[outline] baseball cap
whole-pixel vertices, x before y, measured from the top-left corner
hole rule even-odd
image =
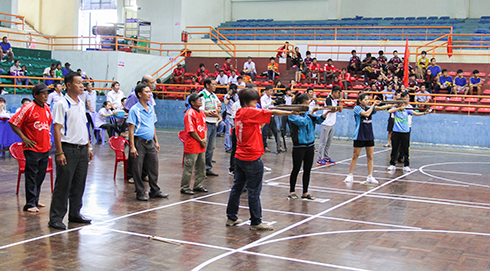
[[[199,99],[203,96],[203,93],[197,94],[198,93],[194,93],[190,95],[189,95],[188,99],[189,103],[193,102]]]
[[[49,88],[45,85],[47,84],[42,83],[38,83],[40,84],[37,84],[33,87],[32,92],[33,95],[36,95],[40,93],[45,91],[49,91]]]
[[[219,66],[219,64],[217,63],[215,63],[214,66]]]

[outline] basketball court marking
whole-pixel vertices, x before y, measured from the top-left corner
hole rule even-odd
[[[419,169],[421,173],[432,178],[438,179],[449,182],[471,185],[481,187],[490,188],[490,186],[488,185],[477,184],[468,182],[454,180],[438,176],[425,172],[425,168],[427,167],[444,165],[459,164],[479,164],[490,165],[490,162],[445,162],[441,163],[437,163],[425,165],[420,167]]]
[[[192,270],[200,270],[210,264],[235,253],[243,251],[260,244],[265,241],[294,228],[310,221],[316,218],[350,203],[386,186],[400,179],[405,177],[418,171],[419,170],[414,170],[391,180],[381,185],[363,193],[364,194],[359,195],[325,210],[310,217],[304,219],[300,221],[282,229],[274,232],[249,244],[217,256],[206,261],[197,266]]]

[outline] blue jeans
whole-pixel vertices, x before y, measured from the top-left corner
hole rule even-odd
[[[212,161],[214,153],[215,148],[217,131],[217,127],[215,123],[206,123],[207,125],[207,144],[205,157],[206,163],[206,171],[210,171],[213,166]]]
[[[256,74],[255,72],[251,72],[249,73],[245,73],[245,75],[249,75],[250,76],[252,81],[253,81]]]
[[[239,210],[240,196],[246,184],[248,192],[248,200],[250,215],[251,225],[257,225],[261,224],[262,210],[261,208],[260,195],[262,187],[262,181],[264,170],[264,166],[261,158],[254,161],[245,161],[235,158],[235,177],[233,186],[231,190],[226,212],[228,218],[234,221],[238,219],[237,215]]]
[[[232,123],[231,115],[226,115],[226,117],[224,121],[225,123],[225,131],[224,138],[225,136],[225,141],[224,146],[225,144],[225,150],[230,150],[232,147],[231,135]]]
[[[219,123],[217,127],[217,134],[222,135],[223,135],[225,129],[225,125],[224,121],[223,121]]]

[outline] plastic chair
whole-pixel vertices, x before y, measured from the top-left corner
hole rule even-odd
[[[125,145],[126,144],[130,145],[129,144],[127,140],[122,137],[116,136],[114,136],[109,139],[109,144],[111,148],[115,151],[116,155],[115,165],[114,172],[114,182],[116,178],[117,168],[117,166],[119,162],[123,162],[124,164],[124,178],[126,182],[127,180],[127,171],[128,157],[126,157],[124,149]]]
[[[91,144],[93,145],[99,141],[101,138],[101,145],[105,145],[105,129],[101,128],[94,127],[93,131],[94,133],[94,137],[93,135]],[[96,132],[97,131],[99,132]]]
[[[17,160],[19,165],[16,194],[19,194],[20,180],[22,174],[25,173],[25,163],[26,163],[24,155],[24,147],[22,142],[15,142],[17,143],[13,143],[10,147],[9,150],[13,158]],[[51,189],[52,194],[53,192],[53,168],[52,159],[53,158],[49,157],[48,164],[48,166],[46,170],[46,173],[50,173]]]
[[[186,132],[184,131],[180,131],[178,134],[178,136],[182,143],[185,144],[186,136]],[[182,163],[182,167],[184,167],[184,165],[185,153],[183,154]]]

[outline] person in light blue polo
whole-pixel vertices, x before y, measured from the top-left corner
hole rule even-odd
[[[127,122],[129,125],[129,132],[130,154],[132,158],[132,170],[136,191],[136,199],[142,201],[148,201],[148,197],[146,193],[142,178],[143,165],[148,174],[150,190],[149,197],[154,198],[167,198],[168,194],[163,194],[157,184],[158,178],[158,158],[157,154],[160,148],[156,134],[155,124],[157,120],[154,108],[149,103],[153,94],[150,88],[147,84],[138,84],[135,89],[135,93],[140,102],[136,104],[130,109]]]

